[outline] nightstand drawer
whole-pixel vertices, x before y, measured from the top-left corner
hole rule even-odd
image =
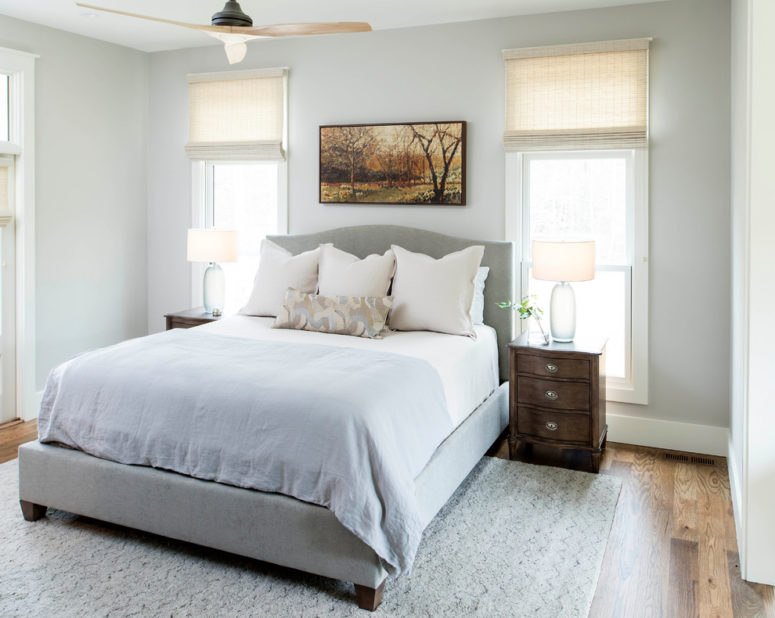
[[[544,439],[561,441],[571,443],[586,444],[590,443],[590,418],[588,414],[581,412],[577,413],[569,412],[564,413],[538,410],[519,406],[518,411],[517,427],[519,435],[526,435]]]
[[[521,374],[531,374],[539,377],[576,379],[589,380],[589,361],[581,359],[553,358],[542,356],[534,356],[520,353],[517,357],[517,371]]]
[[[174,319],[169,321],[168,330],[176,328],[185,329],[195,327],[200,325],[204,322],[200,321],[191,321],[180,319]]]
[[[525,377],[519,377],[517,391],[517,400],[520,405],[524,404],[552,408],[588,410],[590,396],[589,383],[571,382],[563,382]]]

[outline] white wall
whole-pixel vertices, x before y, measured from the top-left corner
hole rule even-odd
[[[775,415],[772,408],[775,397],[775,332],[771,326],[775,302],[775,212],[772,201],[775,194],[775,156],[771,153],[775,135],[775,82],[772,78],[772,62],[775,57],[775,5],[769,0],[734,0],[732,30],[734,102],[732,132],[734,145],[732,206],[733,210],[733,305],[731,438],[729,460],[732,465],[733,493],[743,576],[748,580],[775,585],[775,473]]]
[[[397,223],[477,238],[504,238],[504,155],[502,147],[504,82],[502,48],[653,36],[651,65],[650,246],[650,405],[617,407],[617,413],[709,425],[715,441],[725,447],[729,394],[729,87],[729,0],[675,0],[668,2],[616,8],[483,21],[335,37],[253,42],[240,68],[289,66],[289,166],[290,232],[299,233],[352,224]],[[360,206],[324,206],[318,203],[318,125],[336,123],[443,120],[468,120],[468,206],[460,208]],[[190,302],[190,277],[184,246],[191,210],[190,165],[183,152],[187,129],[186,73],[229,70],[221,47],[207,47],[151,55],[149,66],[148,251],[149,275],[148,319],[151,332],[163,328],[162,313],[187,307]]]
[[[147,320],[145,155],[147,96],[147,55],[111,44],[0,16],[0,46],[40,54],[36,67],[36,283],[37,387],[43,388],[48,372],[57,364],[82,351],[146,333]]]

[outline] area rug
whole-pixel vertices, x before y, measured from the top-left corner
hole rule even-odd
[[[351,585],[52,510],[40,522],[24,522],[18,504],[18,470],[16,460],[0,465],[0,615],[7,616],[459,616],[510,616],[553,617],[587,616],[592,600],[621,486],[618,478],[484,457],[426,530],[411,574],[388,579],[382,604],[373,615],[356,607]]]

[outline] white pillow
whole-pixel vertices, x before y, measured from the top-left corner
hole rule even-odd
[[[372,254],[361,260],[356,256],[338,249],[331,245],[322,245],[321,250],[318,283],[319,288],[318,294],[322,296],[383,297],[387,295],[395,268],[395,256],[392,250],[386,251],[384,255]]]
[[[249,315],[276,317],[282,306],[286,289],[293,288],[304,292],[315,293],[317,286],[318,265],[321,247],[293,256],[290,252],[269,240],[264,239],[261,246],[259,266],[255,277],[253,289],[247,304],[238,313]]]
[[[396,257],[396,272],[392,287],[393,305],[389,319],[389,327],[398,330],[427,330],[458,335],[474,336],[471,316],[471,309],[474,292],[474,283],[485,247],[477,245],[447,255],[437,260],[424,254],[410,252],[394,244],[392,248]]]
[[[480,325],[484,323],[483,320],[484,305],[485,301],[484,296],[485,282],[488,276],[489,271],[489,267],[479,267],[477,273],[475,280],[475,289],[470,312],[473,325]]]

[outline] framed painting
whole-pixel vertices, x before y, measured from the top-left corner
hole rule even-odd
[[[466,205],[466,121],[461,121],[355,125],[329,125],[320,127],[319,198],[322,204],[438,205],[443,206]]]

